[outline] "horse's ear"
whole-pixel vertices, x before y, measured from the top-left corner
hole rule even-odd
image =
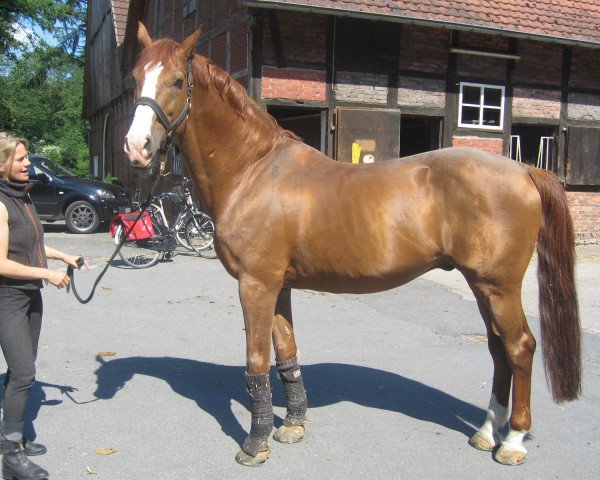
[[[143,47],[144,48],[146,48],[153,43],[151,38],[146,28],[142,22],[138,22],[138,32],[137,36],[138,40]]]
[[[190,58],[194,56],[195,50],[196,45],[203,29],[200,28],[197,30],[184,40],[179,47],[179,49],[186,58]]]

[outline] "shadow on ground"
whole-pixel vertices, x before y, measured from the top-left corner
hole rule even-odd
[[[352,402],[367,407],[392,411],[463,433],[468,438],[476,431],[472,426],[480,424],[485,419],[485,410],[436,389],[397,374],[376,369],[353,365],[333,363],[322,363],[302,367],[307,391],[310,417],[310,408],[329,406],[344,401]],[[235,400],[249,409],[249,399],[244,386],[244,367],[219,365],[195,360],[169,357],[130,357],[106,361],[99,357],[100,367],[96,370],[97,388],[94,394],[97,399],[110,399],[131,380],[134,375],[146,375],[165,381],[176,393],[196,402],[199,407],[217,420],[225,434],[231,437],[238,443],[242,443],[247,434],[231,411],[231,401]],[[270,372],[273,391],[273,402],[275,406],[286,406],[283,389],[274,369]],[[276,418],[276,427],[282,423],[282,418]]]

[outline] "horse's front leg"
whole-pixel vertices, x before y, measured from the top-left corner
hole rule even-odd
[[[272,338],[276,356],[276,362],[279,377],[283,384],[287,402],[287,410],[286,417],[283,423],[272,436],[276,440],[283,443],[298,443],[304,436],[304,424],[307,407],[307,398],[298,361],[297,350],[293,327],[291,303],[291,289],[285,288],[280,291],[276,304]]]
[[[271,338],[275,307],[277,295],[281,287],[269,287],[262,282],[251,278],[239,278],[239,293],[242,306],[245,325],[247,366],[245,377],[247,389],[251,399],[251,428],[248,436],[243,443],[241,451],[236,455],[236,461],[242,465],[256,466],[266,461],[270,454],[270,448],[268,442],[273,426],[273,413],[271,389],[269,379]]]

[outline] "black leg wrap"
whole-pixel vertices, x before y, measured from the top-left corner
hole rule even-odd
[[[247,454],[254,457],[260,452],[269,449],[267,441],[273,427],[273,416],[272,397],[270,383],[268,374],[251,375],[247,373],[245,375],[247,390],[251,398],[251,412],[252,420],[250,433],[242,445],[242,450]]]
[[[306,417],[307,405],[307,398],[298,361],[296,356],[290,359],[282,362],[277,362],[278,374],[283,383],[287,402],[287,413],[283,424],[288,427],[293,426],[303,426]]]

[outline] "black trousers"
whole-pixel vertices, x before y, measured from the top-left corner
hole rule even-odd
[[[0,344],[8,367],[4,384],[4,395],[2,404],[3,414],[4,434],[12,433],[20,428],[22,433],[23,418],[30,391],[35,379],[36,370],[35,365],[42,322],[43,306],[41,290],[31,290],[3,287],[0,291]]]

